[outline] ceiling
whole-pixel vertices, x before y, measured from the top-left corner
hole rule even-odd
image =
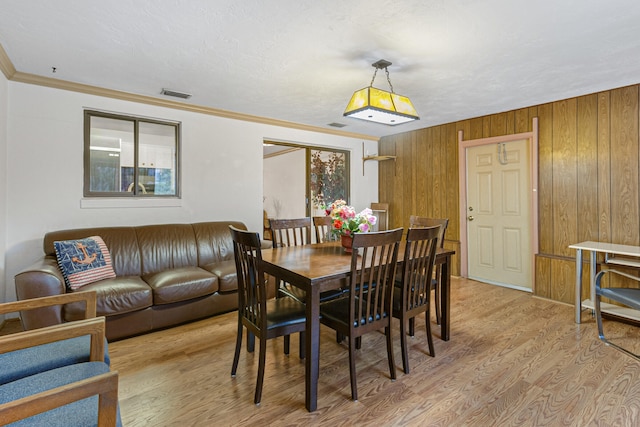
[[[185,103],[334,130],[330,123],[345,124],[341,131],[377,137],[640,83],[640,2],[633,0],[257,0],[0,0],[0,43],[17,72],[161,98],[162,87],[193,94]],[[410,97],[421,117],[420,121],[391,127],[341,116],[353,91],[369,85],[375,69],[370,65],[381,58],[393,62],[388,70],[395,92]],[[379,72],[373,86],[389,89],[384,71]]]

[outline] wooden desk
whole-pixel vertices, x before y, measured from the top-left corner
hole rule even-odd
[[[583,307],[593,309],[595,300],[595,277],[597,273],[597,253],[605,253],[605,264],[611,265],[640,268],[640,247],[602,242],[587,241],[568,246],[576,250],[576,274],[575,297],[575,323],[581,323],[581,312]],[[582,281],[583,251],[588,251],[590,255],[590,299],[582,301]],[[637,320],[640,320],[639,313],[635,310],[625,308],[610,304],[603,304],[602,311],[608,313]]]
[[[306,408],[310,411],[315,411],[317,407],[317,392],[319,372],[319,356],[320,336],[319,303],[321,292],[345,286],[350,273],[350,257],[337,242],[277,248],[262,250],[263,267],[265,272],[305,291],[307,300],[306,309],[306,357],[305,364]],[[441,338],[445,341],[449,340],[450,328],[450,292],[451,258],[455,251],[439,248],[436,257],[436,264],[442,264],[441,303]],[[405,242],[401,242],[398,259],[401,266]]]

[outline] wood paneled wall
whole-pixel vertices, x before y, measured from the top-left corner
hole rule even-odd
[[[588,240],[640,245],[640,180],[639,111],[640,85],[634,85],[589,95],[432,127],[382,138],[379,144],[379,154],[397,156],[396,161],[379,162],[379,201],[390,203],[390,227],[408,227],[409,216],[413,214],[451,219],[444,245],[459,252],[460,236],[457,131],[463,130],[465,140],[531,131],[532,117],[538,117],[539,135],[539,253],[536,258],[535,295],[572,304],[574,300],[575,276],[575,252],[567,247],[571,244]],[[589,293],[588,281],[585,276],[584,297]],[[455,260],[454,274],[459,274],[459,259]]]

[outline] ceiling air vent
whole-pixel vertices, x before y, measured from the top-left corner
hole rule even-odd
[[[169,89],[163,88],[161,92],[162,95],[170,96],[179,98],[184,99],[189,99],[192,95],[188,93],[181,92]]]
[[[327,125],[334,127],[341,128],[346,126],[346,124],[334,122],[330,123]]]

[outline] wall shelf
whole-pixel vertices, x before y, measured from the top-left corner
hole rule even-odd
[[[394,160],[394,167],[395,165],[396,156],[390,155],[373,155],[365,156],[364,149],[364,141],[362,144],[363,155],[362,159],[363,171],[363,177],[364,175],[364,165],[366,161],[379,161]],[[395,166],[394,168],[394,176],[395,174]]]

